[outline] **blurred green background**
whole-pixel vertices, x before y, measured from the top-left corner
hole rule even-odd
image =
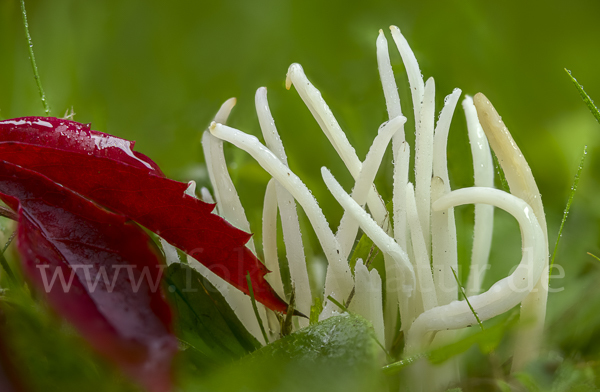
[[[94,129],[137,141],[137,149],[154,159],[171,178],[207,185],[200,142],[201,135],[224,99],[234,96],[239,99],[229,124],[250,133],[260,135],[254,108],[254,93],[259,86],[267,86],[272,110],[288,154],[291,168],[309,185],[334,227],[341,216],[341,210],[323,186],[319,168],[328,165],[349,191],[351,179],[294,89],[286,92],[284,84],[287,67],[295,61],[302,64],[310,80],[320,89],[362,160],[380,124],[387,119],[377,71],[374,43],[380,28],[386,32],[405,113],[412,124],[405,72],[388,30],[390,24],[398,25],[414,50],[425,78],[436,77],[436,113],[441,109],[443,98],[457,86],[470,96],[481,91],[494,103],[530,164],[545,203],[552,247],[584,145],[588,145],[588,158],[556,262],[564,267],[565,277],[553,284],[567,289],[550,297],[548,347],[558,347],[564,355],[571,350],[587,350],[592,357],[597,351],[590,344],[600,333],[600,318],[593,309],[600,305],[599,264],[585,252],[600,253],[598,231],[600,220],[600,128],[586,108],[563,68],[569,68],[591,96],[600,100],[600,1],[517,1],[489,2],[471,0],[421,1],[262,0],[258,1],[126,1],[28,0],[27,9],[41,79],[54,115],[60,117],[73,106],[76,122],[91,123]],[[0,118],[9,118],[44,114],[30,67],[18,0],[0,0]],[[257,235],[267,174],[245,154],[228,147],[232,175]],[[459,105],[453,121],[448,154],[453,189],[472,184],[465,121]],[[498,212],[498,230],[494,244],[492,278],[505,274],[518,258],[520,243],[516,225]],[[469,258],[471,208],[460,209],[456,222],[463,224],[461,258]],[[391,166],[389,156],[378,180],[381,193],[389,200]],[[582,297],[588,299],[584,305],[572,308]],[[559,320],[567,314],[570,321]]]

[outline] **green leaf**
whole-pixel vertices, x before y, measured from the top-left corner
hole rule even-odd
[[[194,382],[196,389],[202,384],[202,390],[221,391],[283,391],[287,392],[302,391],[357,391],[380,390],[382,379],[377,364],[381,350],[377,344],[371,324],[360,316],[346,314],[341,316],[333,317],[289,335],[256,351],[247,357],[214,374],[202,383]]]
[[[239,358],[261,347],[260,343],[246,330],[220,292],[205,278],[195,270],[187,265],[176,263],[169,266],[165,273],[164,278],[168,285],[166,292],[176,314],[176,322],[177,334],[183,344],[187,347],[186,351],[196,363],[200,362],[201,367],[208,366]]]

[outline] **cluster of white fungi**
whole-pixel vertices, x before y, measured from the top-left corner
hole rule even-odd
[[[405,122],[384,34],[381,30],[376,42],[378,64],[389,120],[381,125],[364,161],[360,160],[321,94],[308,79],[299,64],[292,64],[287,72],[286,88],[293,85],[355,180],[352,192],[346,192],[327,168],[322,167],[322,177],[330,192],[344,209],[344,214],[336,231],[332,230],[316,200],[305,184],[288,166],[286,154],[268,105],[266,87],[256,91],[255,105],[265,144],[253,136],[225,125],[236,99],[225,101],[202,140],[213,196],[204,187],[201,193],[204,200],[217,203],[217,213],[242,230],[251,231],[237,192],[229,176],[223,152],[223,141],[227,141],[250,154],[272,177],[267,186],[264,202],[262,234],[264,261],[271,273],[266,277],[283,299],[284,293],[277,253],[277,211],[280,218],[296,309],[308,315],[315,297],[323,298],[323,310],[318,318],[325,319],[343,312],[329,297],[342,303],[352,298],[347,309],[370,320],[381,343],[389,349],[400,329],[405,335],[404,355],[409,356],[450,342],[458,336],[457,330],[469,327],[491,318],[520,305],[522,326],[517,335],[512,368],[519,370],[537,353],[544,323],[548,278],[548,251],[546,223],[540,195],[529,166],[494,108],[484,95],[465,96],[462,103],[466,117],[474,170],[474,187],[451,190],[447,166],[447,141],[451,120],[461,93],[459,88],[447,96],[436,123],[434,78],[424,81],[414,54],[398,28],[392,25],[391,34],[406,67],[415,120],[414,183],[409,180],[411,149],[405,138]],[[514,272],[483,292],[481,284],[488,262],[492,239],[494,206],[505,210],[519,222],[522,242],[522,258]],[[465,290],[468,301],[459,300],[460,287],[457,283],[457,239],[453,207],[466,204],[476,205],[470,274]],[[323,292],[311,292],[311,285],[296,208],[296,202],[302,207],[319,241],[327,263]],[[218,279],[196,261],[195,266],[215,283],[251,332],[265,343],[247,296]],[[373,241],[384,257],[386,278],[383,284],[377,269],[369,269],[366,260],[358,260],[352,274],[348,260],[360,230]],[[393,155],[393,213],[391,219],[373,182],[390,141]],[[511,193],[494,188],[494,167],[490,146],[505,174]],[[270,340],[279,337],[279,325],[265,308],[261,306],[261,314],[269,328]],[[295,328],[305,327],[309,321],[299,318]],[[437,371],[425,363],[420,372]],[[255,252],[252,239],[247,246]]]

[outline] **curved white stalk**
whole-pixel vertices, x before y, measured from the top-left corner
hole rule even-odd
[[[289,89],[293,83],[298,93],[306,105],[309,109],[330,142],[348,169],[355,181],[360,173],[362,165],[354,149],[349,142],[330,109],[324,100],[321,94],[307,78],[300,64],[294,63],[289,67],[286,79],[286,88]],[[385,205],[374,187],[369,193],[367,202],[370,210],[378,224],[382,225],[386,215]]]
[[[312,302],[312,297],[298,217],[295,202],[292,196],[281,184],[277,184],[276,189],[277,201],[280,212],[283,236],[285,245],[291,280],[295,291],[295,307],[304,314],[309,314]],[[284,165],[288,166],[286,153],[269,108],[266,88],[262,87],[257,90],[255,97],[255,105],[261,129],[267,146],[280,160]],[[300,327],[308,326],[308,319],[302,318],[299,321]]]
[[[548,268],[548,241],[545,216],[540,193],[529,166],[502,120],[489,100],[483,94],[479,93],[474,96],[474,104],[477,110],[478,117],[491,147],[495,153],[503,170],[512,194],[516,195],[526,201],[532,208],[544,232],[545,244],[545,268]],[[535,288],[522,303],[521,312],[522,325],[517,337],[512,366],[513,371],[521,370],[527,363],[538,355],[543,333],[547,299],[549,274],[547,273],[540,276]]]
[[[189,180],[187,189],[183,192],[186,194],[192,197],[197,197],[196,194],[196,182],[194,181],[190,181]]]
[[[352,278],[347,261],[340,258],[339,251],[339,245],[327,222],[325,217],[317,202],[303,182],[268,149],[259,142],[257,138],[230,127],[212,122],[209,129],[214,136],[227,141],[247,152],[272,176],[292,194],[304,210],[318,238],[329,264],[325,284],[325,298],[330,295],[337,299],[342,298],[347,298],[353,286]],[[330,301],[326,301],[321,317],[326,318],[335,313],[335,306]]]
[[[395,26],[390,26],[392,36],[399,51],[406,69],[410,87],[414,110],[415,126],[417,133],[420,126],[418,121],[421,117],[420,113],[424,94],[425,87],[419,66],[415,56],[404,36],[401,33],[399,28]]]
[[[433,158],[434,120],[435,102],[435,84],[433,78],[429,78],[426,82],[422,109],[420,113],[420,126],[417,128],[415,142],[415,196],[417,209],[424,240],[428,254],[430,251],[430,201]]]
[[[531,206],[542,227],[546,227],[545,216],[538,187],[533,176],[530,168],[520,150],[497,112],[491,103],[481,92],[474,96],[473,101],[476,108],[479,121],[485,133],[490,146],[495,153],[503,170],[512,194],[522,199]]]
[[[401,116],[395,118],[381,126],[377,135],[362,165],[361,171],[357,178],[355,185],[352,192],[352,197],[358,204],[362,206],[366,203],[368,194],[373,187],[374,180],[390,140],[393,136],[403,125],[406,121],[405,117]],[[347,258],[351,250],[358,231],[358,223],[345,211],[339,225],[336,237],[340,244],[340,249],[342,258]]]
[[[229,116],[232,110],[236,104],[238,100],[234,97],[232,97],[225,101],[221,106],[215,115],[214,120],[216,122],[222,123],[226,123]]]
[[[247,219],[242,205],[235,187],[228,172],[223,150],[223,145],[222,141],[214,137],[208,132],[204,132],[202,139],[202,144],[207,164],[207,169],[210,181],[213,186],[219,214],[221,216],[234,226],[246,232],[251,232],[249,223]],[[219,110],[215,118],[220,120],[224,123],[236,102],[236,98],[231,98],[225,102]],[[254,253],[256,253],[253,238],[251,238],[246,245]]]
[[[272,178],[267,185],[264,199],[262,221],[263,252],[265,265],[271,272],[264,277],[271,285],[276,292],[281,298],[285,298],[285,295],[281,276],[277,250],[277,208],[276,181]]]
[[[415,258],[415,271],[417,279],[417,290],[421,295],[423,306],[423,310],[426,311],[438,305],[436,289],[433,279],[430,261],[425,242],[423,238],[422,230],[417,212],[417,204],[415,198],[415,192],[412,183],[408,183],[406,187],[407,216],[411,234],[412,245]]]
[[[488,261],[491,248],[493,231],[494,209],[493,205],[475,204],[473,241],[470,271],[466,287],[467,296],[479,294],[488,266]],[[474,182],[475,187],[494,187],[494,167],[489,144],[479,121],[472,97],[466,96],[462,103],[466,118],[469,138],[473,158]]]
[[[354,201],[343,189],[327,168],[322,167],[321,172],[325,183],[330,192],[336,199],[341,206],[347,211],[358,221],[361,228],[373,241],[381,251],[390,255],[401,269],[402,273],[403,285],[402,289],[409,297],[415,286],[415,274],[411,263],[405,251],[390,237],[384,231],[361,206]]]
[[[458,271],[456,227],[453,207],[445,211],[431,211],[431,221],[432,261],[438,299],[440,305],[447,304],[457,299],[458,287],[452,271]],[[431,184],[431,199],[432,203],[442,195],[450,192],[449,178],[447,164],[447,143],[450,125],[456,105],[462,91],[457,88],[445,98],[444,105],[435,129],[433,148],[433,176]]]
[[[522,260],[513,273],[497,282],[487,291],[481,294],[469,297],[469,302],[482,321],[508,311],[522,301],[534,287],[544,270],[546,256],[545,237],[531,206],[521,199],[513,195],[496,189],[476,187],[460,189],[447,194],[436,201],[432,207],[436,210],[442,210],[459,205],[481,203],[494,205],[505,210],[516,218],[520,225],[522,238]],[[455,329],[467,327],[477,322],[467,303],[463,300],[434,308],[421,314],[413,323],[408,333],[406,351],[413,354],[425,348],[426,344],[424,338],[428,332],[449,329]]]
[[[344,209],[349,212],[359,224],[362,229],[384,254],[388,300],[391,308],[386,318],[386,343],[391,345],[397,312],[399,307],[402,322],[402,329],[407,330],[414,313],[410,307],[410,298],[415,288],[415,276],[413,267],[407,254],[369,215],[354,199],[347,194],[326,167],[322,167],[322,176],[329,190]],[[388,329],[393,329],[388,333]]]
[[[371,321],[375,331],[375,335],[379,342],[384,343],[384,326],[382,302],[382,284],[380,276],[376,269],[369,270],[363,263],[362,259],[358,259],[355,268],[355,294],[349,306],[349,310],[358,314]]]

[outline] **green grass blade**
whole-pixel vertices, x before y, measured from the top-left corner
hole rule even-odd
[[[555,259],[557,252],[558,246],[567,217],[580,179],[580,177],[587,152],[587,146],[585,146],[576,175],[575,175],[570,194],[564,211],[557,238],[553,252],[551,258],[549,270],[549,274],[551,275]]]
[[[462,295],[466,301],[471,311],[475,317],[482,331],[484,330],[484,327],[481,321],[476,312],[470,303],[462,285],[458,278],[458,277],[454,269],[451,267],[452,272],[459,287]]]
[[[4,253],[14,238],[16,233],[16,231],[11,234],[11,235],[4,246],[0,251],[0,264],[7,274],[13,283],[16,283],[16,278],[9,265],[9,264],[4,255]]]
[[[565,70],[574,84],[578,90],[583,100],[588,107],[590,111],[597,121],[600,123],[600,112],[596,105],[595,105],[593,101],[583,88],[578,82],[572,75],[570,71],[565,68]]]
[[[330,295],[326,298],[329,300],[334,304],[340,308],[341,310],[345,312],[349,312],[347,308],[342,304]]]
[[[258,309],[253,291],[251,280],[249,272],[248,271],[246,278],[249,289],[251,300],[255,315],[259,324],[260,329],[266,344],[269,344],[269,340],[264,328],[261,317],[260,317]]]
[[[600,262],[600,258],[597,256],[589,252],[586,253],[591,256],[596,259],[596,260]]]
[[[20,1],[23,20],[26,36],[28,43],[28,50],[32,68],[36,82],[44,108],[47,117],[50,115],[50,109],[47,101],[46,96],[43,90],[40,78],[38,71],[34,54],[33,49],[33,44],[29,29],[26,12],[24,0]]]

